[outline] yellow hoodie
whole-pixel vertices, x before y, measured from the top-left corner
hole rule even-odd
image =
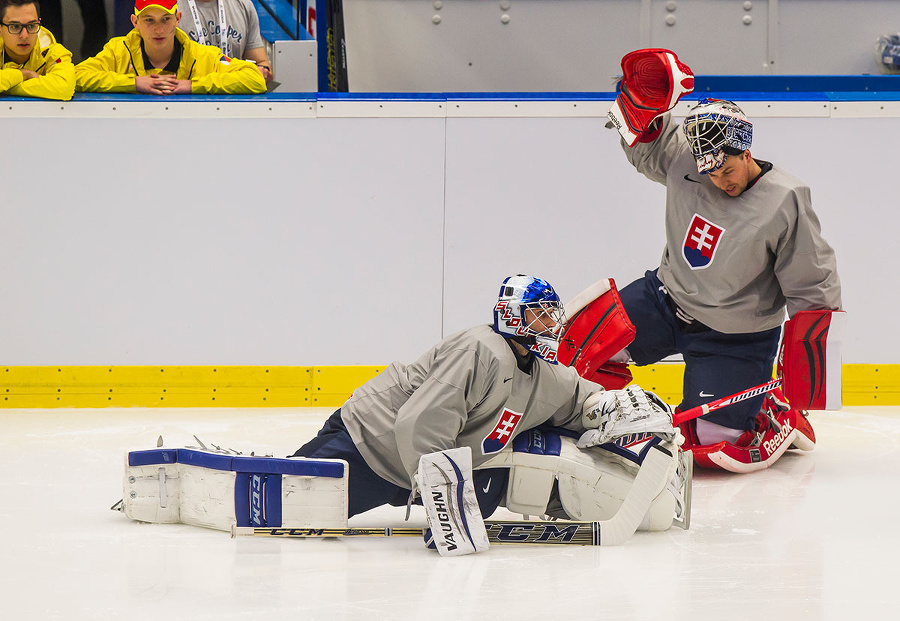
[[[43,28],[39,31],[36,43],[28,59],[21,65],[11,60],[5,52],[5,46],[0,42],[0,94],[7,95],[62,100],[71,100],[75,89],[75,69],[71,59],[72,55],[63,45],[57,43],[50,31]],[[40,75],[36,78],[25,80],[20,69],[32,70]]]
[[[227,58],[217,47],[201,45],[193,41],[180,29],[176,29],[175,36],[182,49],[179,65],[175,74],[176,78],[191,80],[193,94],[256,94],[266,92],[265,80],[255,64],[243,60]],[[83,61],[75,67],[76,89],[81,92],[105,92],[136,93],[135,77],[152,74],[172,73],[155,67],[145,68],[141,36],[135,28],[128,35],[111,39],[99,54]]]

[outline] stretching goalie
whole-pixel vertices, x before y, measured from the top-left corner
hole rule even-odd
[[[433,545],[442,556],[483,551],[490,545],[483,520],[501,506],[528,515],[607,522],[626,538],[637,529],[666,530],[674,524],[687,528],[690,514],[691,455],[680,450],[683,439],[672,423],[672,411],[660,399],[636,386],[614,391],[579,376],[573,367],[556,363],[565,313],[557,293],[545,280],[519,274],[503,280],[491,323],[450,335],[409,365],[395,363],[361,387],[326,421],[318,435],[286,459],[251,457],[206,450],[160,448],[127,453],[122,509],[130,518],[148,522],[179,522],[226,530],[233,527],[346,528],[348,518],[381,505],[406,506],[414,502],[424,504]]]

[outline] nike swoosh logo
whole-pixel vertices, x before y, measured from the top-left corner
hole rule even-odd
[[[505,383],[512,380],[513,379],[511,376],[510,378],[506,378],[503,383]]]
[[[487,484],[483,487],[483,491],[484,493],[488,493],[492,480],[493,479],[488,479],[488,480]]]
[[[701,183],[701,181],[690,178],[688,174],[687,173],[684,177],[684,179],[690,182],[697,183]]]
[[[712,397],[715,395],[713,394],[705,393],[704,391],[700,391],[699,396],[702,398],[708,397]]]

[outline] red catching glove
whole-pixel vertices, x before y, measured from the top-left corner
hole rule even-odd
[[[621,64],[623,71],[619,94],[607,115],[629,146],[633,146],[638,142],[650,142],[658,137],[661,130],[661,123],[653,124],[654,120],[662,114],[672,109],[681,97],[694,90],[694,76],[690,68],[679,60],[673,51],[662,49],[642,49],[631,52],[623,57]]]

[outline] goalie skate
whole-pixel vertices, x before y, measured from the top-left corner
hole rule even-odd
[[[724,441],[709,445],[699,445],[696,432],[696,420],[687,421],[679,425],[686,441],[682,448],[692,452],[694,460],[699,466],[739,473],[751,472],[771,467],[788,449],[813,450],[816,442],[815,434],[805,411],[790,408],[784,400],[780,390],[776,390],[764,400],[762,409],[757,416],[755,428],[744,432],[734,444]]]

